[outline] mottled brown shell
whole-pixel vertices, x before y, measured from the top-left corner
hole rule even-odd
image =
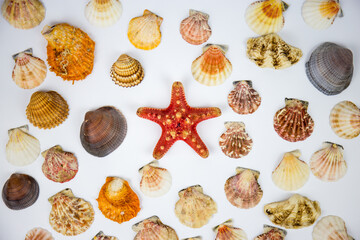
[[[124,87],[132,87],[137,85],[140,84],[144,77],[144,71],[139,61],[125,54],[122,54],[112,66],[111,68],[110,75],[113,81],[118,85]]]
[[[287,233],[285,230],[271,226],[267,225],[264,225],[264,233],[256,237],[254,240],[284,240]]]
[[[228,102],[229,106],[233,109],[233,111],[239,114],[251,114],[255,112],[257,110],[261,103],[261,98],[259,94],[256,90],[252,88],[252,82],[249,80],[240,80],[242,81],[237,81],[233,82],[234,87],[234,91],[233,89],[228,96]]]
[[[135,240],[177,240],[179,239],[175,230],[167,225],[163,224],[157,216],[153,216],[137,223],[132,226],[133,231],[137,233],[134,239]]]

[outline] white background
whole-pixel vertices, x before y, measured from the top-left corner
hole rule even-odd
[[[153,215],[159,216],[162,221],[176,230],[180,239],[200,235],[206,240],[215,238],[212,228],[232,217],[235,226],[244,229],[249,239],[261,234],[263,224],[272,224],[263,212],[263,206],[268,203],[286,199],[294,193],[278,189],[271,180],[271,173],[286,152],[298,149],[302,152],[301,159],[308,162],[312,154],[321,148],[322,141],[330,141],[343,145],[345,149],[344,155],[348,165],[348,171],[344,178],[334,183],[323,182],[311,175],[306,185],[296,192],[320,202],[322,212],[321,217],[328,215],[337,215],[344,219],[351,235],[355,238],[360,237],[360,195],[359,191],[360,151],[359,137],[351,140],[342,139],[335,135],[329,126],[329,114],[332,107],[340,101],[349,100],[360,106],[359,90],[360,86],[359,66],[360,34],[360,0],[341,1],[345,17],[336,19],[333,26],[323,31],[316,31],[305,24],[301,16],[302,0],[290,1],[290,6],[285,15],[285,25],[279,34],[285,41],[303,51],[303,57],[295,66],[282,70],[262,69],[246,58],[246,40],[257,35],[245,24],[244,13],[251,0],[234,1],[198,0],[167,1],[153,0],[122,0],[124,12],[121,18],[113,27],[99,28],[89,24],[83,14],[87,0],[48,0],[43,2],[46,8],[46,17],[39,26],[30,30],[13,29],[1,16],[0,21],[0,75],[1,79],[0,100],[0,186],[15,172],[31,174],[40,184],[40,195],[34,206],[18,211],[10,210],[0,200],[0,239],[24,239],[26,232],[34,227],[42,227],[51,231],[55,239],[91,239],[99,230],[122,239],[133,239],[132,225]],[[168,169],[174,178],[170,192],[159,198],[148,198],[140,192],[138,168],[153,160],[152,152],[161,134],[161,128],[155,123],[138,117],[135,110],[142,106],[164,108],[169,105],[171,86],[174,81],[182,81],[189,105],[196,107],[219,107],[223,113],[220,117],[202,122],[197,127],[199,134],[209,149],[211,155],[204,160],[182,141],[177,142],[160,161],[160,166]],[[40,33],[44,25],[52,25],[65,22],[83,29],[96,42],[94,70],[85,80],[72,83],[63,80],[50,71],[43,84],[32,90],[21,89],[12,82],[11,74],[14,62],[11,56],[32,46],[35,55],[46,61],[46,41]],[[58,144],[66,151],[74,152],[79,161],[79,172],[71,182],[60,184],[48,180],[41,171],[43,160],[41,156],[31,165],[24,167],[15,167],[6,162],[5,147],[8,140],[7,130],[29,123],[30,133],[40,140],[42,151]],[[180,22],[187,17],[190,8],[208,13],[212,34],[208,42],[230,45],[226,55],[233,65],[232,75],[221,86],[209,87],[200,84],[193,79],[190,70],[191,64],[202,52],[202,46],[193,46],[184,41],[179,32]],[[351,49],[354,55],[354,77],[348,89],[336,96],[326,96],[314,88],[305,75],[305,64],[314,48],[326,41],[334,42]],[[104,158],[97,158],[87,153],[81,145],[79,136],[80,126],[87,111],[96,109],[105,105],[112,105],[121,110],[127,119],[128,133],[123,143],[116,151]],[[51,207],[47,199],[65,188],[71,188],[74,194],[90,202],[95,209],[95,219],[92,225],[86,232],[74,237],[65,237],[54,231],[49,224],[48,218]],[[106,219],[99,210],[96,198],[107,176],[118,176],[127,180],[140,198],[141,210],[136,218],[121,224]],[[284,106],[284,97],[296,98],[309,101],[308,111],[315,123],[314,133],[303,142],[291,143],[280,138],[273,129],[273,117],[276,111]],[[61,125],[51,130],[41,130],[31,125],[24,114],[32,92],[38,91],[55,90],[67,100],[70,108],[69,118]],[[174,210],[179,190],[199,183],[208,195],[217,202],[218,211],[205,226],[199,229],[191,229],[181,224],[175,215]],[[259,182],[264,192],[261,202],[254,208],[247,210],[238,209],[228,202],[223,190],[226,179],[234,175],[237,166],[255,169],[261,172]],[[142,15],[145,8],[163,17],[161,44],[155,50],[145,51],[137,49],[128,41],[127,30],[130,19]],[[254,145],[249,155],[240,159],[230,159],[223,154],[218,144],[219,137],[225,130],[224,121],[243,121]],[[232,81],[250,78],[262,98],[261,106],[253,115],[243,116],[234,113],[227,103],[227,95],[233,89]],[[126,89],[114,84],[109,75],[110,67],[122,53],[126,53],[140,61],[145,69],[145,77],[142,83],[134,88]],[[310,240],[313,226],[297,230],[288,230],[287,240]]]

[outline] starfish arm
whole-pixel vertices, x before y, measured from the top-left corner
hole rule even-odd
[[[217,117],[221,115],[221,111],[219,108],[213,107],[209,107],[211,108],[192,108],[192,110],[190,114],[190,119],[194,122],[198,123],[205,120]]]
[[[191,132],[184,140],[190,147],[194,149],[196,153],[198,153],[201,157],[206,158],[208,157],[209,153],[209,152],[206,146],[202,140],[201,139],[196,130],[197,129],[193,129]]]
[[[155,122],[162,126],[163,122],[163,118],[162,120],[165,110],[166,109],[160,109],[144,107],[140,107],[137,111],[137,115],[142,118],[150,120]]]
[[[171,147],[171,146],[175,143],[176,139],[170,138],[171,137],[167,136],[167,132],[163,130],[162,134],[153,152],[153,157],[158,160],[158,159],[162,158],[165,154]]]

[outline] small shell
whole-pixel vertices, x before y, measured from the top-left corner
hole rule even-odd
[[[226,182],[224,188],[226,196],[229,202],[236,207],[244,209],[254,208],[260,201],[263,195],[263,192],[258,182],[259,172],[249,169],[242,168],[238,167],[236,170],[236,175],[229,178]]]
[[[246,240],[248,239],[246,233],[240,228],[233,227],[233,222],[231,219],[219,225],[212,229],[215,231],[216,235],[216,236],[215,240]]]
[[[312,134],[314,126],[314,122],[310,115],[307,113],[308,103],[309,102],[296,99],[289,98],[285,98],[285,107],[277,111],[274,117],[274,128],[277,133],[281,137],[285,140],[292,142],[302,141],[309,137]]]
[[[343,219],[337,216],[330,215],[324,217],[317,222],[317,223],[314,227],[312,234],[313,240],[353,240],[353,238],[352,237],[348,235],[347,230],[345,223]]]
[[[146,50],[151,50],[155,48],[160,44],[161,40],[161,35],[160,28],[163,18],[157,15],[146,9],[143,14],[143,16],[133,18],[129,23],[128,32],[128,39],[136,48]]]
[[[101,230],[92,240],[118,240],[118,238],[117,237],[109,236],[105,235]]]
[[[37,227],[38,228],[34,228],[27,232],[26,237],[25,235],[25,240],[54,240],[54,239],[51,233],[45,229]]]
[[[5,183],[3,187],[2,193],[2,197],[4,202],[7,207],[13,210],[20,210],[29,207],[35,203],[38,198],[39,194],[39,186],[36,180],[32,177],[28,175],[24,174],[20,174],[14,173],[10,177]]]
[[[243,122],[225,122],[226,132],[221,135],[219,141],[220,148],[221,148],[225,155],[231,158],[240,158],[247,155],[250,151],[251,151],[253,142],[252,140],[246,132],[245,130],[245,126]]]
[[[26,110],[26,114],[29,121],[36,127],[43,129],[48,129],[53,128],[59,125],[64,121],[65,121],[68,115],[69,110],[68,105],[61,95],[54,91],[42,92],[43,91],[38,91],[32,94],[31,98]]]
[[[198,45],[203,43],[207,41],[210,37],[212,32],[210,27],[208,24],[209,15],[205,13],[191,9],[189,11],[189,17],[184,19],[181,23],[180,26],[180,32],[182,36],[183,39],[187,42],[194,45]]]
[[[34,88],[38,86],[43,82],[46,77],[47,72],[47,68],[45,62],[39,58],[33,56],[31,48],[24,51],[14,55],[13,57],[15,61],[15,65],[12,72],[12,77],[17,86],[24,89],[30,89]]]
[[[197,237],[186,238],[182,240],[202,240],[202,237],[200,236],[195,236]]]
[[[144,76],[144,71],[139,61],[125,54],[122,54],[112,66],[111,68],[110,75],[113,81],[118,85],[124,87],[132,87],[138,85],[143,80]]]
[[[254,240],[284,240],[287,233],[285,230],[275,227],[270,226],[268,225],[264,225],[264,233],[256,237]]]
[[[234,91],[233,89],[228,96],[228,102],[229,106],[233,109],[233,111],[239,114],[251,114],[255,112],[257,110],[261,103],[261,98],[259,94],[256,90],[252,88],[252,82],[249,80],[240,80],[242,81],[237,81],[233,82],[234,87]]]
[[[56,232],[60,233],[65,236],[74,236],[80,234],[84,232],[90,227],[94,220],[94,210],[91,204],[83,199],[74,196],[71,189],[67,188],[59,192],[48,199],[52,207],[49,218],[49,222],[52,227]]]
[[[342,101],[335,105],[332,109],[330,115],[330,124],[332,129],[339,137],[347,139],[351,139],[357,137],[360,133],[360,110],[355,104],[350,101]]]
[[[180,199],[176,202],[175,209],[175,213],[181,223],[189,227],[194,228],[199,228],[207,224],[210,219],[217,211],[217,206],[215,202],[212,198],[207,195],[203,194],[203,190],[200,185],[196,185],[187,188],[180,191],[179,194]]]
[[[203,49],[203,53],[201,56],[194,60],[191,66],[192,75],[196,81],[207,86],[214,86],[222,84],[231,74],[232,70],[232,65],[230,61],[224,56],[227,50],[227,46],[217,45],[211,44],[207,44]]]
[[[121,2],[118,0],[90,0],[86,6],[85,9],[85,16],[88,21],[93,25],[100,27],[105,27],[110,26],[116,23],[120,18],[123,10]]]
[[[163,224],[157,216],[153,216],[149,218],[148,218],[133,225],[131,229],[137,233],[133,240],[145,240],[143,239],[150,240],[178,240],[178,237],[175,230],[167,225]]]

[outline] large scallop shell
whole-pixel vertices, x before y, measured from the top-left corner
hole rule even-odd
[[[181,22],[180,27],[180,32],[182,36],[183,39],[187,42],[194,45],[198,45],[203,43],[207,41],[210,37],[212,32],[210,27],[208,24],[209,15],[205,13],[191,9],[189,11],[189,17],[186,18]]]
[[[312,225],[321,214],[321,210],[318,201],[312,201],[305,197],[298,194],[294,194],[288,199],[283,201],[271,203],[264,206],[264,211],[265,213],[273,223],[279,225],[288,229],[297,229],[305,227]]]
[[[259,94],[252,86],[252,82],[249,80],[240,80],[242,81],[237,81],[233,82],[234,87],[234,91],[233,89],[228,96],[228,102],[229,106],[233,109],[233,111],[239,114],[251,114],[255,112],[257,110],[261,103],[261,98]]]
[[[85,32],[78,28],[65,23],[61,24],[58,24],[51,27],[47,25],[44,27],[41,33],[48,42],[47,49],[48,63],[50,66],[50,71],[54,72],[58,76],[62,77],[65,80],[73,81],[85,79],[92,71],[94,62],[94,53],[95,43]]]
[[[317,222],[317,223],[314,227],[312,234],[313,240],[353,240],[353,238],[352,237],[348,235],[347,230],[345,223],[343,219],[337,216],[330,215],[324,217]]]
[[[309,137],[312,134],[314,126],[314,122],[310,115],[307,113],[308,103],[309,102],[296,99],[289,98],[285,98],[285,107],[279,110],[275,113],[274,120],[274,128],[278,135],[285,140],[292,142],[302,141]]]
[[[37,227],[38,228],[34,228],[27,232],[26,237],[25,235],[25,240],[54,240],[54,239],[51,233],[45,229]]]
[[[122,54],[112,66],[111,68],[110,75],[113,81],[118,85],[124,87],[132,87],[138,85],[143,80],[144,76],[144,71],[139,61],[125,54]]]
[[[43,129],[48,129],[53,128],[59,125],[64,121],[65,121],[68,115],[69,109],[67,103],[61,95],[54,91],[43,92],[38,90],[37,92],[33,93],[31,97],[30,101],[26,109],[26,114],[29,121],[36,127]]]
[[[71,190],[72,189],[67,188],[59,192],[48,199],[52,207],[49,218],[49,222],[53,229],[57,232],[63,235],[68,236],[74,236],[80,234],[84,232],[90,227],[94,220],[94,209],[90,203],[81,198],[75,197]]]
[[[157,15],[146,9],[143,14],[143,16],[133,18],[129,23],[128,32],[128,38],[131,43],[137,48],[145,50],[151,50],[155,48],[160,44],[161,40],[161,35],[160,28],[163,18]]]
[[[332,109],[330,115],[330,124],[332,129],[339,137],[347,139],[351,139],[357,137],[360,133],[360,110],[355,104],[350,101],[342,101],[335,105]]]
[[[92,240],[118,240],[118,238],[113,236],[109,236],[105,235],[101,230]]]
[[[80,133],[80,137],[82,145],[87,152],[93,155],[98,157],[102,157],[106,156],[112,152],[120,146],[124,139],[126,135],[127,131],[127,125],[126,120],[122,113],[117,109],[111,106],[105,106],[93,111],[86,112],[84,121],[81,126]]]
[[[133,225],[131,229],[137,233],[133,240],[145,240],[143,239],[150,240],[178,240],[178,237],[176,231],[172,228],[162,223],[158,217],[156,216],[151,216],[153,217],[148,218]]]
[[[224,56],[227,50],[227,46],[221,45],[207,44],[203,49],[203,54],[193,61],[191,68],[192,74],[195,80],[204,85],[209,86],[213,86],[222,84],[230,75],[232,71],[232,65],[230,61]]]
[[[118,0],[90,0],[86,6],[85,9],[85,16],[88,21],[93,25],[101,27],[105,27],[110,26],[116,23],[120,18],[123,10],[121,2]]]
[[[229,202],[236,207],[244,209],[254,208],[260,201],[263,195],[263,192],[258,182],[258,178],[260,174],[258,171],[238,167],[236,170],[236,175],[229,178],[226,182],[224,188],[226,196]]]
[[[45,16],[45,9],[42,3],[38,0],[4,0],[1,10],[3,16],[13,27],[21,29],[30,29],[35,27],[39,25],[43,20]]]
[[[263,226],[264,230],[264,233],[256,237],[254,240],[284,240],[287,233],[285,230],[275,227],[267,225],[265,225]]]
[[[213,228],[216,234],[215,240],[246,240],[248,239],[246,233],[240,228],[233,227],[233,222],[231,219]]]
[[[199,185],[195,185],[179,191],[179,195],[180,199],[176,202],[175,209],[175,213],[181,223],[189,227],[194,228],[199,228],[207,224],[210,219],[217,211],[217,206],[215,202],[212,198],[207,195],[203,194],[203,188]]]
[[[40,85],[44,80],[46,76],[47,72],[47,68],[45,62],[39,58],[32,56],[32,50],[31,48],[16,54],[12,57],[15,61],[15,65],[12,72],[12,76],[13,80],[20,88],[27,89],[31,89],[36,87]]]

